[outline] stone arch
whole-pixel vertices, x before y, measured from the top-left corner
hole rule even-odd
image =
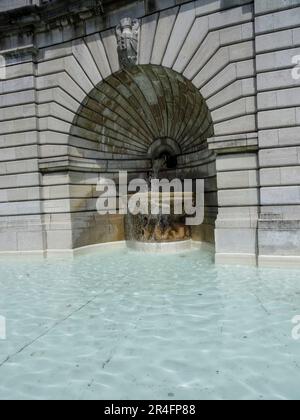
[[[219,236],[218,241],[222,246],[216,252],[226,254],[228,248],[227,233],[239,238],[241,233],[233,216],[236,207],[237,217],[242,217],[244,222],[245,205],[251,205],[253,213],[257,215],[257,203],[248,197],[241,211],[238,197],[226,190],[217,191],[216,178],[216,158],[213,149],[220,157],[219,169],[228,173],[231,169],[231,159],[238,164],[239,160],[238,153],[253,152],[251,159],[256,159],[257,141],[254,56],[253,33],[253,4],[238,1],[223,10],[217,9],[210,13],[198,2],[191,2],[140,18],[140,32],[137,65],[132,71],[154,72],[154,68],[163,70],[167,74],[174,73],[199,94],[208,111],[211,124],[211,135],[204,134],[202,140],[195,140],[196,149],[183,152],[179,161],[180,169],[184,169],[187,177],[199,177],[214,173],[214,176],[209,176],[206,183],[207,201],[213,210],[213,214],[210,219],[215,221],[215,214],[219,211]],[[149,150],[146,155],[147,126],[142,131],[143,142],[136,138],[138,132],[131,132],[125,146],[113,132],[114,121],[105,130],[113,140],[102,145],[100,149],[97,141],[102,130],[91,139],[89,125],[83,122],[81,113],[92,104],[99,103],[99,88],[119,77],[126,77],[126,72],[121,72],[117,49],[116,33],[114,28],[74,41],[71,52],[76,61],[70,68],[73,80],[77,80],[78,85],[84,88],[84,99],[80,93],[80,108],[75,110],[68,138],[69,155],[76,154],[86,166],[85,171],[89,172],[89,167],[94,166],[94,173],[101,168],[101,172],[121,169],[129,169],[133,172],[144,173],[149,167]],[[162,140],[169,148],[171,140],[173,149],[175,144],[173,137],[151,138],[158,145]],[[157,132],[164,121],[159,121],[149,113]],[[254,241],[251,246],[242,250],[253,258]],[[231,184],[225,183],[225,189],[231,189]],[[256,230],[251,227],[250,236]],[[75,71],[79,64],[80,72]]]
[[[192,1],[185,4],[167,9],[141,18],[137,64],[141,66],[146,65],[161,66],[179,73],[192,83],[202,96],[210,110],[216,136],[223,136],[244,133],[256,132],[255,99],[254,35],[253,30],[253,5],[246,1],[233,1],[232,7],[222,5],[221,10],[215,10],[212,14],[207,12],[206,7],[199,2]],[[96,35],[87,38],[87,45],[94,57],[103,80],[121,70],[118,55],[115,27]]]
[[[89,144],[93,143],[95,168],[102,174],[113,174],[122,169],[145,177],[152,167],[152,161],[164,152],[176,158],[176,165],[166,169],[163,175],[167,177],[194,178],[205,178],[206,186],[206,220],[202,227],[194,230],[194,238],[213,241],[213,232],[217,209],[215,155],[208,148],[207,139],[213,135],[213,125],[210,113],[204,99],[192,83],[175,71],[156,65],[141,65],[117,72],[98,84],[84,100],[76,114],[71,127],[69,143],[70,148],[76,148],[79,140],[83,144],[85,139]],[[81,154],[83,159],[85,155],[84,148]],[[76,221],[76,214],[72,217]],[[86,206],[83,199],[82,205]]]
[[[253,6],[246,1],[234,1],[231,7],[226,7],[211,14],[206,11],[206,7],[194,1],[140,18],[140,30],[137,63],[140,66],[148,65],[159,66],[175,71],[193,84],[203,97],[210,111],[214,126],[215,135],[219,136],[256,132],[255,99],[255,85],[253,15]],[[95,86],[121,70],[118,56],[116,30],[115,27],[86,37],[82,40],[75,40],[71,48],[72,54],[85,72],[87,76],[80,74],[79,86],[84,86],[84,90],[88,95],[90,83]],[[77,63],[72,63],[71,68],[72,79],[76,78],[75,68]]]
[[[205,147],[207,138],[213,136],[213,126],[211,116],[205,101],[193,84],[177,72],[160,66],[145,65],[134,67],[129,70],[117,72],[98,84],[85,99],[79,109],[73,121],[70,136],[71,147],[75,138],[86,136],[88,140],[97,142],[100,153],[104,156],[119,155],[131,157],[148,158],[158,145],[161,150],[164,146],[175,153],[184,155],[198,152]]]

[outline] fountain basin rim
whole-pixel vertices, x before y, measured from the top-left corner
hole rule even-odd
[[[127,247],[132,250],[137,251],[144,253],[178,253],[195,249],[195,244],[193,240],[183,240],[185,241],[167,242],[148,242],[130,241],[126,241]]]

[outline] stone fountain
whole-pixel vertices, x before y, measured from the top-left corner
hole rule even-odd
[[[193,192],[176,192],[166,193],[162,192],[156,193],[150,192],[140,195],[148,204],[148,214],[135,214],[129,213],[125,218],[125,232],[127,243],[129,247],[143,251],[156,252],[164,252],[181,251],[192,247],[191,234],[191,228],[185,224],[186,215],[183,210],[181,214],[176,211],[178,202],[193,200]],[[152,172],[148,177],[148,183],[150,184],[152,179],[159,179],[161,172],[167,169],[170,157],[164,154],[153,161]],[[153,213],[153,206],[155,210]]]

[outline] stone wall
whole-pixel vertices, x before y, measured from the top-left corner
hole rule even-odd
[[[96,185],[100,176],[115,177],[118,170],[127,168],[133,176],[141,176],[149,170],[150,164],[147,148],[158,134],[149,132],[159,121],[163,124],[157,133],[167,136],[166,126],[179,119],[184,120],[184,111],[176,103],[176,97],[188,101],[192,94],[176,93],[177,86],[192,84],[198,92],[211,121],[192,141],[186,136],[192,129],[178,135],[178,142],[183,148],[179,161],[181,170],[187,175],[206,177],[206,224],[194,232],[195,239],[212,241],[216,214],[216,250],[218,262],[256,263],[259,254],[261,263],[268,263],[273,255],[300,257],[298,225],[299,163],[297,156],[298,97],[299,81],[292,80],[292,56],[300,54],[297,48],[300,23],[300,1],[199,0],[189,1],[152,1],[101,2],[105,13],[87,12],[78,4],[67,12],[61,9],[36,8],[37,21],[16,31],[16,26],[2,34],[0,46],[7,63],[6,79],[1,82],[0,139],[0,251],[14,251],[68,249],[96,243],[123,239],[123,225],[121,216],[100,217],[94,209],[97,196]],[[152,112],[157,115],[157,106],[147,113],[150,101],[142,90],[128,89],[126,74],[122,75],[117,50],[116,27],[123,17],[139,18],[140,24],[137,64],[151,75],[161,113],[151,121],[146,120]],[[144,109],[135,128],[130,122],[134,117],[127,107],[130,101],[132,108]],[[192,127],[196,127],[202,112],[195,107],[191,117]],[[153,76],[154,69],[167,75],[164,82]],[[173,109],[173,117],[160,118],[169,105]],[[121,98],[115,81],[120,81],[123,96],[127,94],[128,102]],[[175,86],[171,74],[177,74],[181,81]],[[159,91],[167,82],[169,87],[162,96]],[[159,99],[168,97],[166,105]]]
[[[293,57],[300,55],[300,1],[276,1],[266,2],[257,1],[255,6],[256,46],[257,56],[256,65],[257,69],[259,150],[260,183],[261,187],[260,194],[261,214],[259,224],[259,235],[258,242],[260,263],[265,265],[272,264],[274,260],[283,263],[298,263],[300,252],[300,214],[299,210],[300,184],[299,148],[300,142],[299,130],[300,120],[300,80],[292,78],[293,62]]]

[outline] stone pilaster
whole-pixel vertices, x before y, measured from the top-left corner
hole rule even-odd
[[[38,164],[39,156],[39,125],[36,96],[36,60],[37,50],[34,45],[33,37],[29,32],[26,37],[28,43],[22,46],[13,43],[15,38],[11,38],[11,48],[0,50],[1,55],[5,62],[5,71],[1,83],[1,123],[0,158],[1,171],[0,184],[0,252],[9,250],[18,252],[35,251],[42,252],[46,246],[43,219],[43,211],[41,181]]]
[[[218,194],[218,202],[219,208],[215,234],[216,240],[216,262],[223,264],[248,264],[255,265],[257,261],[257,229],[259,213],[259,183],[258,170],[257,137],[257,133],[250,133],[248,134],[220,137],[216,137],[209,139],[209,148],[217,154],[216,158]]]

